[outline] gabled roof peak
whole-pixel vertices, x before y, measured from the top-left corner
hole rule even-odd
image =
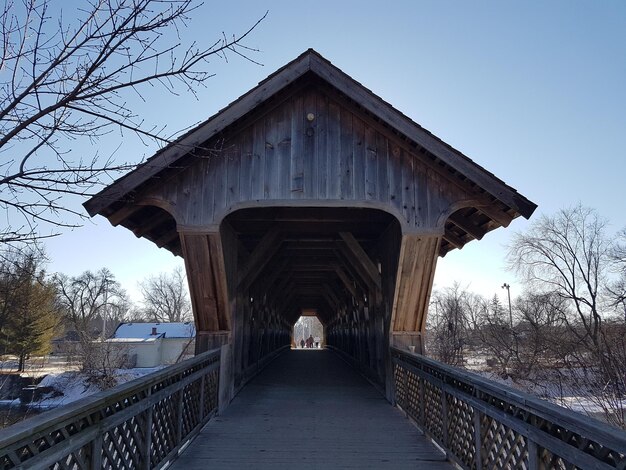
[[[106,216],[111,213],[110,206],[124,202],[126,197],[193,150],[207,141],[290,85],[310,73],[328,84],[393,130],[456,174],[478,187],[515,212],[528,219],[537,206],[489,172],[406,116],[335,66],[314,49],[309,48],[293,60],[270,75],[256,86],[203,123],[180,137],[176,141],[159,151],[136,169],[116,181],[84,204],[90,215],[101,214]]]

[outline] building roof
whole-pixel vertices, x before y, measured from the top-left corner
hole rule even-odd
[[[195,335],[195,325],[191,322],[152,323],[150,322],[135,322],[133,323],[121,323],[115,331],[111,339],[120,340],[120,339],[131,340],[145,340],[159,338],[193,338]],[[156,327],[156,335],[151,334]]]

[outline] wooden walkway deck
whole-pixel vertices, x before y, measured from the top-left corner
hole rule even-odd
[[[409,422],[397,408],[393,408],[375,389],[332,352],[320,350],[295,350],[282,354],[242,390],[222,415],[210,421],[207,425],[170,468],[177,470],[214,469],[370,469],[452,469],[443,454]]]

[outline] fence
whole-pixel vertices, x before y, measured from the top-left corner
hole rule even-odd
[[[0,431],[0,469],[24,468],[33,469],[158,469],[177,455],[179,449],[187,443],[217,411],[218,405],[220,363],[220,350],[206,353],[107,391],[88,397],[73,404],[56,409]]]
[[[617,429],[513,389],[484,379],[476,375],[444,365],[430,359],[393,348],[392,357],[394,372],[396,401],[399,407],[445,450],[449,458],[465,469],[492,469],[511,468],[534,469],[626,469],[626,432]]]

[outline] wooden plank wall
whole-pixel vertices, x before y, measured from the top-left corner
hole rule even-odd
[[[327,327],[327,339],[350,354],[379,381],[384,381],[389,371],[388,350],[390,336],[400,346],[419,344],[419,335],[423,331],[439,245],[443,234],[442,217],[454,206],[471,196],[459,185],[451,183],[437,167],[387,129],[332,90],[311,85],[248,117],[225,135],[207,144],[207,158],[198,158],[165,183],[148,190],[142,197],[164,200],[174,210],[187,268],[198,330],[202,332],[230,332],[236,374],[244,371],[273,349],[289,342],[290,330],[275,299],[249,291],[247,284],[237,290],[241,268],[238,264],[236,235],[220,229],[224,217],[238,208],[261,206],[318,206],[374,207],[394,214],[400,225],[395,234],[382,241],[379,256],[384,274],[376,286],[371,280],[358,287],[359,293],[348,292],[329,302],[336,315]],[[202,230],[212,233],[198,234]]]
[[[445,181],[442,175],[420,155],[372,119],[367,118],[330,91],[311,87],[287,99],[273,109],[253,119],[232,134],[209,143],[207,147],[221,149],[216,155],[198,159],[194,164],[177,174],[168,183],[151,190],[148,196],[167,200],[175,208],[178,226],[218,226],[225,215],[241,204],[248,206],[268,204],[277,201],[322,206],[331,202],[360,206],[375,206],[392,212],[403,223],[403,231],[423,231],[435,228],[441,215],[447,212],[451,205],[468,196],[458,186]]]

